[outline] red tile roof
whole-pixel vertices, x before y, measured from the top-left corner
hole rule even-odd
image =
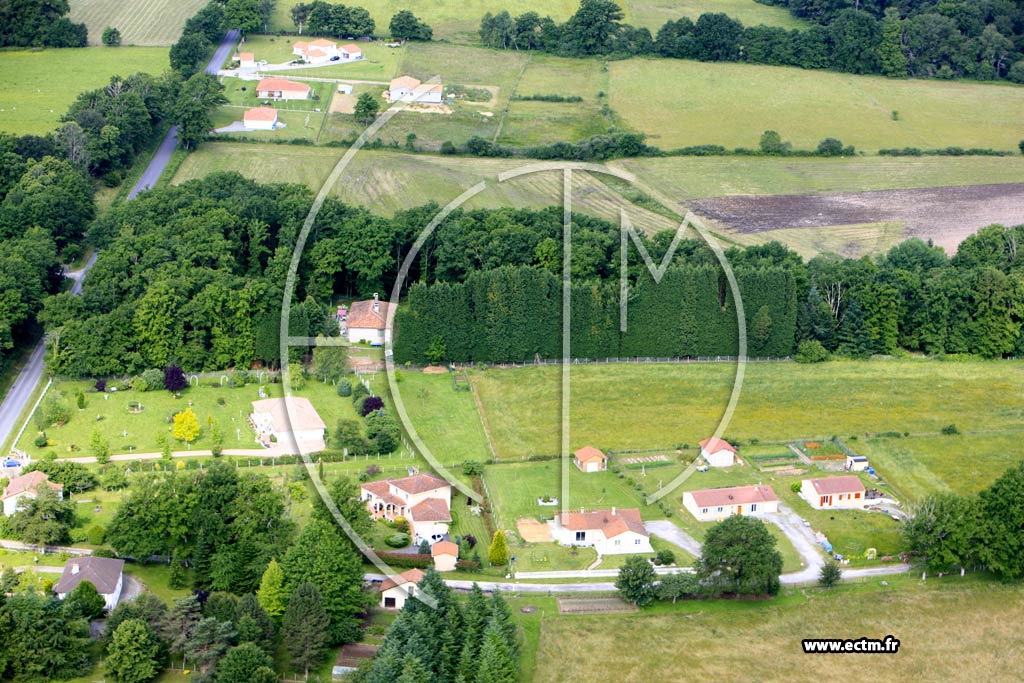
[[[700,490],[690,492],[698,507],[713,507],[779,501],[771,486],[762,485],[754,486],[732,487]]]
[[[401,506],[405,506],[405,501],[393,496],[390,492],[389,480],[370,482],[361,485],[361,489],[369,492],[378,498],[382,499],[386,503]]]
[[[644,536],[650,536],[644,527],[638,509],[618,509],[614,511],[610,510],[598,510],[590,512],[572,513],[561,513],[560,518],[562,526],[572,531],[601,530],[607,538],[611,538],[627,531],[631,531]]]
[[[432,473],[422,473],[402,478],[385,480],[389,483],[410,494],[416,494],[451,486],[448,482]]]
[[[418,522],[451,522],[451,514],[448,505],[445,500],[438,498],[428,498],[410,507],[410,516],[414,524]]]
[[[293,91],[308,92],[311,87],[307,84],[274,77],[268,77],[260,80],[256,88],[258,92],[269,91]]]
[[[586,463],[592,460],[607,460],[607,456],[598,449],[591,446],[585,446],[574,453],[574,456],[582,463]]]
[[[308,44],[311,46],[320,47],[332,47],[336,46],[336,42],[325,39],[317,39]]]
[[[401,573],[394,578],[386,578],[382,583],[380,587],[381,592],[397,586],[401,586],[410,583],[419,584],[422,580],[424,576],[424,572],[417,568],[414,568]]]
[[[352,328],[375,329],[381,330],[386,328],[388,312],[391,302],[372,300],[353,302],[347,316],[347,327]]]
[[[254,61],[254,52],[240,52],[239,55],[239,61]]]
[[[390,82],[389,89],[393,90],[400,87],[405,87],[411,90],[414,89],[421,84],[421,81],[411,76],[401,76],[394,79]]]
[[[11,479],[3,492],[2,498],[4,499],[30,491],[35,491],[44,483],[54,490],[59,491],[63,490],[63,485],[58,483],[50,482],[46,474],[37,470]]]
[[[821,495],[828,495],[861,492],[865,492],[865,487],[860,478],[854,475],[844,475],[832,477],[818,478],[808,480],[812,485],[817,493]]]
[[[266,413],[270,415],[274,432],[279,433],[298,431],[321,430],[325,429],[326,425],[310,401],[304,397],[289,396],[284,398],[272,398],[256,400],[252,402],[254,413]]]
[[[354,43],[347,43],[349,44],[342,45],[339,49],[340,51],[348,53],[353,53],[362,52],[360,47]]]
[[[712,437],[700,441],[700,445],[702,449],[710,453],[714,453],[723,450],[727,450],[733,453],[737,453],[737,448],[724,440]]]
[[[268,107],[255,107],[245,111],[243,118],[246,121],[277,121],[277,112],[274,108]]]
[[[459,546],[453,542],[447,541],[440,541],[431,546],[431,554],[434,558],[440,555],[448,555],[458,557],[459,551]]]

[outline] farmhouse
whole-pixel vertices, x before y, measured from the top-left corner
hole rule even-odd
[[[254,53],[252,52],[239,52],[238,57],[239,65],[241,69],[255,69],[257,66]]]
[[[385,579],[380,586],[381,596],[380,606],[389,609],[402,609],[407,598],[414,596],[419,583],[423,580],[424,574],[420,569],[413,568],[394,577]]]
[[[83,581],[89,581],[103,598],[108,612],[114,609],[119,601],[123,586],[123,576],[124,560],[91,556],[86,556],[71,559],[65,564],[61,577],[52,589],[62,601]]]
[[[854,475],[842,475],[842,476],[808,479],[802,481],[800,494],[814,509],[861,509],[865,507],[866,500],[865,487],[860,478]]]
[[[290,396],[285,398],[271,398],[253,401],[253,411],[249,418],[250,423],[256,433],[256,441],[269,448],[275,444],[295,449],[299,452],[311,452],[321,450],[326,446],[324,440],[326,425],[308,399]]]
[[[348,311],[343,325],[346,336],[350,343],[368,343],[377,346],[391,342],[391,329],[387,320],[389,311],[392,304],[379,301],[379,296],[376,292],[372,300],[354,302]]]
[[[442,102],[443,92],[443,86],[438,83],[434,84],[424,83],[417,79],[409,76],[401,76],[390,81],[389,89],[385,95],[389,102],[409,102],[438,104]]]
[[[701,455],[710,467],[727,467],[735,464],[736,447],[724,440],[712,437],[700,441],[701,451]]]
[[[256,89],[258,99],[290,100],[302,100],[309,99],[310,91],[309,85],[281,78],[269,77],[260,80]]]
[[[417,543],[425,540],[432,545],[445,538],[451,520],[451,485],[430,472],[396,479],[388,479],[361,484],[361,496],[372,518],[393,521],[400,517],[406,518],[410,526],[410,532]]]
[[[3,512],[5,516],[12,516],[26,501],[35,499],[39,489],[44,486],[48,486],[56,492],[63,499],[63,485],[49,481],[48,476],[41,471],[34,471],[27,474],[12,478],[4,489],[2,494]]]
[[[585,473],[594,472],[606,471],[608,459],[606,455],[596,448],[590,446],[586,446],[574,453],[573,462],[580,471]]]
[[[720,488],[688,491],[683,494],[683,505],[698,521],[719,521],[732,515],[751,515],[756,516],[779,511],[779,500],[771,486],[761,485]]]
[[[276,127],[278,120],[278,115],[275,108],[262,106],[248,109],[243,116],[243,122],[246,129],[257,130],[272,130]]]
[[[617,509],[613,507],[609,510],[597,510],[588,513],[582,510],[578,513],[564,512],[556,516],[552,526],[552,536],[556,542],[571,546],[590,546],[595,548],[599,555],[653,552],[648,533],[643,524],[638,509]]]
[[[459,546],[450,541],[440,541],[431,546],[431,553],[433,560],[435,570],[439,572],[455,571],[458,558]]]
[[[846,460],[845,469],[852,472],[865,471],[868,469],[869,463],[867,456],[855,455],[847,455]]]

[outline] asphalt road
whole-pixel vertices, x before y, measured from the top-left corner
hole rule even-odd
[[[0,445],[14,434],[19,427],[16,423],[22,411],[27,404],[35,388],[43,378],[44,370],[45,341],[41,339],[32,352],[28,361],[18,376],[0,405]],[[128,199],[132,199],[140,192],[153,186],[157,181],[166,167],[177,144],[177,126],[172,127],[136,184],[128,195]],[[216,74],[232,49],[240,34],[234,30],[227,33],[205,69],[207,73]],[[82,270],[67,275],[75,280],[71,292],[80,295],[84,278],[95,262],[97,256],[94,252]]]

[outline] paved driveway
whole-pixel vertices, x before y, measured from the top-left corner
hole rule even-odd
[[[821,568],[824,564],[824,557],[820,548],[816,543],[813,532],[810,527],[804,524],[804,520],[790,508],[780,502],[778,514],[765,515],[762,519],[779,527],[794,547],[801,558],[804,566],[801,570],[785,574],[780,577],[781,582],[790,584],[817,581]]]
[[[644,523],[645,529],[650,533],[659,537],[684,549],[695,557],[699,557],[701,552],[701,545],[695,539],[669,520],[657,520]]]

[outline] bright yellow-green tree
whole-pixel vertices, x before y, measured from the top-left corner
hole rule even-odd
[[[197,417],[190,406],[182,412],[174,415],[172,435],[175,439],[189,443],[193,442],[200,435],[200,425]]]
[[[509,552],[506,537],[503,531],[499,529],[495,533],[488,550],[488,558],[491,564],[497,566],[503,566],[508,562],[509,556]]]

